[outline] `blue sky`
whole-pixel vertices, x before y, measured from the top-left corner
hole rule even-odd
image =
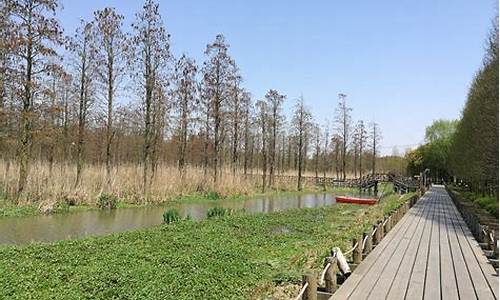
[[[287,95],[285,110],[289,112],[297,97],[303,95],[316,120],[321,123],[333,118],[339,92],[345,93],[353,110],[353,120],[378,121],[383,132],[383,153],[391,153],[395,144],[402,153],[408,146],[422,142],[425,127],[438,118],[458,118],[465,101],[468,87],[474,74],[481,64],[487,35],[498,6],[494,0],[346,1],[218,1],[160,1],[160,7],[167,29],[172,36],[172,48],[175,55],[186,53],[202,64],[204,47],[219,33],[223,33],[231,46],[230,52],[241,69],[246,87],[257,100],[271,87]],[[58,14],[67,33],[72,33],[80,18],[90,19],[94,10],[108,6],[114,7],[125,16],[127,27],[142,5],[142,1],[108,0],[63,0],[63,9]]]

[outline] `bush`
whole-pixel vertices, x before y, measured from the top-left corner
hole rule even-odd
[[[175,209],[168,209],[163,215],[163,222],[166,224],[171,224],[171,223],[179,221],[181,218],[179,212]]]
[[[493,216],[497,217],[499,212],[499,204],[495,198],[493,197],[482,197],[475,199],[474,202],[478,203],[481,207],[488,211]]]
[[[216,206],[216,207],[209,208],[207,212],[207,218],[223,217],[229,214],[229,210],[225,208]]]
[[[118,198],[112,194],[102,193],[97,197],[97,206],[102,209],[115,209],[117,205],[118,201]]]

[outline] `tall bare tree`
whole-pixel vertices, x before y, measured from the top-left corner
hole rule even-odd
[[[113,126],[113,119],[114,99],[122,79],[126,73],[127,62],[128,40],[125,33],[122,31],[123,15],[116,12],[114,8],[107,7],[102,10],[99,10],[94,13],[95,19],[95,35],[98,52],[97,50],[98,67],[97,71],[99,75],[101,84],[104,86],[106,103],[106,124],[105,159],[106,165],[107,187],[111,188],[111,168],[112,144],[114,135]]]
[[[213,122],[213,146],[214,150],[213,156],[214,182],[217,182],[221,161],[221,154],[223,117],[226,109],[228,99],[230,96],[230,87],[232,78],[234,78],[234,62],[228,53],[228,46],[223,35],[218,34],[213,43],[208,44],[205,53],[208,59],[204,62],[203,73],[203,80],[204,96],[209,99],[210,107],[210,115]]]
[[[168,61],[170,57],[170,49],[169,34],[167,33],[159,11],[159,4],[151,0],[146,0],[141,11],[136,14],[136,19],[132,26],[134,33],[133,39],[134,51],[133,62],[137,65],[135,75],[142,94],[142,105],[144,118],[143,145],[143,194],[147,195],[150,183],[151,154],[153,145],[152,113],[156,108],[152,105],[161,103],[153,98],[155,94],[154,92],[160,81],[166,81]]]
[[[381,132],[379,128],[379,125],[375,122],[371,122],[370,125],[370,129],[371,153],[372,161],[371,159],[372,170],[372,174],[375,174],[376,168],[376,157],[378,153],[379,144],[382,138]]]
[[[4,0],[4,3],[11,14],[12,22],[10,30],[15,33],[15,37],[11,40],[11,45],[14,49],[13,54],[17,63],[16,71],[22,74],[21,83],[22,88],[18,98],[22,101],[21,110],[21,129],[18,152],[19,166],[18,194],[23,192],[28,176],[30,155],[33,138],[33,114],[34,101],[39,91],[41,76],[53,67],[54,58],[58,57],[55,48],[63,43],[62,30],[58,21],[55,17],[55,13],[58,8],[58,0],[24,0],[20,1],[10,0]]]
[[[368,138],[367,133],[364,122],[361,119],[356,125],[354,132],[354,143],[355,143],[358,155],[358,159],[357,159],[359,166],[359,177],[361,178],[363,175],[362,167],[363,153],[366,145],[367,139]]]
[[[188,125],[191,120],[193,111],[195,109],[197,98],[197,84],[196,80],[197,68],[196,63],[185,55],[182,55],[176,62],[174,76],[174,106],[178,112],[179,118],[179,134],[178,161],[178,167],[182,177],[184,174],[184,169],[186,161],[186,155],[188,139]]]
[[[350,141],[351,127],[351,113],[352,109],[347,105],[347,101],[346,99],[347,95],[340,93],[338,94],[339,100],[336,112],[336,120],[338,132],[342,142],[341,153],[342,179],[345,180],[346,178],[346,168],[347,154],[348,146]]]
[[[293,117],[292,122],[297,138],[297,167],[298,173],[297,188],[299,191],[302,190],[302,176],[305,154],[306,150],[305,143],[306,136],[308,131],[310,127],[311,118],[311,114],[307,107],[305,106],[303,97],[301,96],[296,103]]]
[[[241,87],[241,83],[242,79],[237,70],[235,70],[232,79],[231,88],[229,99],[229,112],[231,131],[231,166],[232,174],[235,175],[236,171],[237,164],[238,158],[238,152],[240,140],[240,127],[243,103],[242,103],[246,93]]]
[[[95,56],[96,46],[92,29],[93,23],[81,20],[80,25],[76,30],[74,36],[68,39],[67,47],[72,56],[75,79],[77,79],[78,109],[77,113],[78,121],[78,126],[76,148],[76,173],[75,188],[81,183],[83,167],[84,149],[86,125],[87,125],[89,109],[94,102],[95,78],[95,71],[96,65]]]
[[[275,167],[276,155],[277,133],[278,132],[282,117],[281,115],[281,111],[283,103],[287,96],[281,95],[278,91],[271,89],[266,93],[265,98],[266,101],[270,110],[270,125],[271,129],[270,144],[269,167],[269,186],[274,185],[274,179]]]
[[[269,107],[265,101],[259,100],[256,104],[257,110],[258,112],[257,121],[259,125],[261,133],[261,140],[262,144],[261,148],[262,158],[262,192],[264,192],[266,187],[266,181],[267,165],[268,159],[267,155],[268,149],[267,150],[268,140],[268,136],[267,138],[268,133],[269,113]]]
[[[243,139],[244,149],[244,153],[243,172],[246,177],[249,167],[252,168],[252,164],[249,164],[251,160],[251,149],[253,148],[252,141],[252,124],[251,99],[249,94],[247,94],[247,97],[243,103],[243,107],[242,109],[243,113],[244,125]]]

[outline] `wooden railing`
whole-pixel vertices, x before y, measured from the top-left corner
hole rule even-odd
[[[401,205],[389,215],[375,224],[370,231],[364,232],[361,237],[353,239],[353,247],[344,253],[338,248],[332,248],[330,256],[325,258],[324,267],[320,273],[313,272],[303,275],[302,286],[295,300],[314,300],[318,299],[318,293],[322,293],[325,296],[331,296],[338,289],[337,280],[337,274],[339,273],[346,278],[350,276],[351,272],[351,268],[354,268],[362,262],[374,248],[387,234],[418,200],[419,196],[415,195],[406,202]],[[347,261],[347,256],[351,256],[351,261]]]

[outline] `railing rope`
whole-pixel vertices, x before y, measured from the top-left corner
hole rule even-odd
[[[305,291],[309,285],[310,284],[306,282],[302,287],[301,290],[300,289],[298,296],[294,299],[296,300],[300,300],[302,297]]]

